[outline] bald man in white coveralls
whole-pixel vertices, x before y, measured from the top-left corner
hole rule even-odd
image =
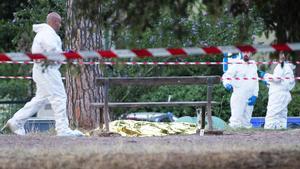
[[[249,61],[249,54],[243,54],[243,60],[240,61],[244,64],[234,64],[230,66],[226,72],[222,75],[223,80],[223,84],[227,91],[233,92],[230,101],[231,112],[231,116],[229,120],[229,126],[233,128],[251,128],[252,126],[250,122],[255,103],[258,95],[259,86],[258,82],[257,67],[254,61]],[[242,78],[256,78],[256,80],[251,79],[249,80],[245,80]],[[240,78],[240,80],[236,80],[235,78]],[[232,78],[230,79],[227,78]]]
[[[59,69],[61,65],[59,64],[51,64],[47,67],[41,65],[44,63],[39,63],[35,62],[33,68],[33,79],[36,84],[36,93],[34,98],[29,102],[21,109],[15,113],[13,117],[9,119],[5,127],[7,127],[14,133],[18,135],[25,135],[24,125],[27,119],[36,113],[48,103],[50,103],[53,110],[56,123],[55,128],[58,136],[83,136],[83,133],[77,130],[70,130],[69,125],[68,119],[66,113],[66,104],[67,98],[64,86]],[[38,53],[53,52],[58,53],[62,52],[62,42],[60,38],[57,33],[61,26],[61,17],[57,12],[52,12],[47,15],[47,23],[37,24],[33,24],[33,30],[36,34],[32,46],[32,53]]]

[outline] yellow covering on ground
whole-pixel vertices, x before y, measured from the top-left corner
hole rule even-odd
[[[131,137],[158,136],[162,136],[178,134],[192,134],[196,133],[197,127],[196,125],[191,123],[177,122],[170,122],[166,123],[162,122],[150,122],[144,121],[124,120],[115,120],[117,121],[110,122],[109,127],[110,125],[110,131],[113,132],[121,134],[123,136]]]

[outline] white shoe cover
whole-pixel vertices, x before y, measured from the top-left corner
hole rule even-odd
[[[7,121],[7,126],[11,131],[12,132],[15,134],[20,135],[25,135],[25,130],[23,125],[19,123],[18,124],[15,120],[11,119]]]
[[[65,130],[57,131],[57,136],[69,136],[80,137],[85,136],[83,133],[78,130],[75,130],[67,129]]]

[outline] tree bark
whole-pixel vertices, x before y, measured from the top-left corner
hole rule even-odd
[[[70,125],[79,127],[87,129],[91,129],[99,126],[102,127],[103,121],[103,114],[102,110],[90,106],[90,102],[103,102],[103,90],[101,86],[97,86],[96,81],[96,77],[102,77],[103,74],[98,65],[69,65],[66,72],[66,89],[68,97],[67,105],[68,115],[70,121]],[[67,11],[66,36],[65,34],[66,40],[65,44],[66,49],[71,50],[85,50],[100,49],[102,48],[101,37],[102,35],[100,27],[95,23],[88,19],[83,16],[78,16],[76,12],[77,11],[74,4],[74,0],[67,0]]]

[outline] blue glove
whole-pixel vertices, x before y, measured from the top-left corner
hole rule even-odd
[[[173,115],[174,117],[173,113],[169,112],[167,112],[167,115],[171,122],[175,121],[174,120]]]
[[[226,90],[230,92],[234,91],[233,90],[233,86],[230,84],[226,84],[225,87]]]
[[[258,77],[263,78],[264,78],[264,77],[266,73],[264,71],[258,70],[257,73],[258,73]]]
[[[238,56],[238,54],[234,54],[230,57],[233,59],[236,59]]]
[[[248,105],[250,106],[254,106],[254,105],[256,102],[257,97],[255,96],[251,96],[248,100]]]

